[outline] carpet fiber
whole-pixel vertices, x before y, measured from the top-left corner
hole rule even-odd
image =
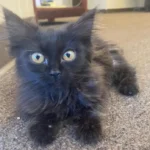
[[[101,24],[102,29],[99,32],[100,36],[109,41],[113,43],[117,43],[120,47],[124,49],[124,54],[128,61],[136,68],[137,72],[138,82],[139,82],[140,92],[137,96],[130,98],[125,97],[120,95],[113,89],[109,92],[109,99],[104,111],[102,122],[103,126],[104,136],[103,140],[94,147],[86,146],[82,146],[72,138],[72,128],[70,127],[62,129],[59,138],[51,145],[44,149],[47,150],[150,150],[150,22],[148,21],[150,17],[149,13],[114,13],[110,14],[104,14],[100,16],[98,15],[96,20],[96,24]],[[17,119],[15,111],[16,83],[15,70],[16,69],[12,68],[0,77],[0,150],[44,150],[43,148],[36,148],[32,141],[28,138],[27,133],[25,126],[21,120]]]

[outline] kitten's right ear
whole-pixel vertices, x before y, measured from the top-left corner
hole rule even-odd
[[[36,32],[37,32],[38,28],[36,25],[33,25],[23,20],[15,14],[9,10],[3,7],[4,8],[2,8],[5,21],[6,27],[5,26],[7,33],[8,31],[8,38],[10,41],[11,45],[18,45],[19,43],[20,42],[24,40],[24,41],[28,40],[28,41],[32,39]]]

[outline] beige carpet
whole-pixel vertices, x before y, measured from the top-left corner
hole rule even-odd
[[[122,13],[118,14],[112,13],[114,14],[105,14],[97,17],[97,24],[102,24],[102,28],[99,34],[106,39],[117,44],[124,49],[124,54],[130,63],[132,63],[134,67],[136,67],[139,85],[140,87],[140,94],[137,96],[132,98],[128,98],[120,95],[113,90],[108,94],[110,94],[110,98],[107,105],[105,109],[105,113],[103,117],[103,129],[105,137],[102,142],[98,143],[95,147],[86,146],[82,146],[74,140],[71,136],[72,128],[63,129],[59,137],[54,144],[44,150],[150,150],[150,20],[149,22],[150,14],[148,13]],[[15,114],[15,106],[16,84],[15,71],[13,67],[6,73],[0,76],[0,150],[41,150],[34,146],[34,145],[29,139],[26,132],[25,126],[21,120],[17,120],[17,116]]]

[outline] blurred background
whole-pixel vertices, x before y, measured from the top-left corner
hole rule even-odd
[[[6,0],[0,0],[0,4],[8,8],[20,16],[24,18],[34,16],[33,5],[33,1],[36,3],[37,7],[39,7],[45,2],[50,3],[51,6],[48,7],[54,6],[52,7],[69,7],[77,5],[83,1],[81,0],[26,0],[25,1],[21,0],[12,0],[14,1]],[[150,5],[149,2],[150,4],[149,0],[87,0],[87,9],[91,9],[95,7],[96,6],[98,6],[98,9],[106,10],[113,9],[117,9],[134,8],[144,8],[144,6],[147,10],[147,6]]]
[[[34,22],[36,22],[42,25],[46,25],[50,26],[59,24],[76,20],[78,16],[80,16],[85,12],[95,7],[97,7],[100,12],[104,12],[106,14],[118,13],[118,14],[122,12],[126,13],[129,12],[128,16],[130,19],[130,14],[133,14],[133,12],[138,12],[136,13],[143,12],[148,12],[150,9],[150,0],[24,0],[26,1],[20,0],[12,0],[14,1],[6,0],[0,0],[0,4],[5,7],[11,10],[22,18]],[[0,52],[0,68],[10,61],[10,57],[9,59],[7,52],[7,49],[3,43],[1,41]],[[109,18],[111,19],[115,18],[113,19],[117,19],[117,16],[113,16]],[[102,16],[105,18],[105,15]],[[2,20],[0,23],[2,24]]]

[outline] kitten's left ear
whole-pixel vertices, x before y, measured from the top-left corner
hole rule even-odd
[[[20,47],[18,46],[22,47],[24,44],[25,46],[28,44],[25,44],[31,42],[31,40],[34,39],[35,36],[38,30],[38,27],[36,25],[32,24],[29,23],[25,21],[11,11],[3,7],[2,8],[2,9],[4,17],[6,32],[7,36],[6,34],[6,39],[9,39],[11,47],[13,46],[16,47]],[[16,55],[16,50],[12,49],[10,50],[12,51],[10,51],[12,55]],[[1,35],[0,37],[1,39]]]
[[[92,34],[93,24],[94,24],[95,16],[97,11],[96,7],[95,9],[93,9],[82,15],[78,20],[78,21],[71,25],[71,30],[72,30],[71,32],[79,37],[84,38],[82,39],[86,38],[84,39],[90,39]]]

